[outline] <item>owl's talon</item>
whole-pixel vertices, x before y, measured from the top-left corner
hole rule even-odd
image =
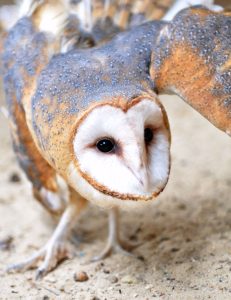
[[[96,262],[100,260],[102,260],[111,255],[112,251],[113,251],[113,247],[112,245],[110,246],[107,245],[100,254],[91,258],[91,262]]]
[[[38,262],[44,255],[45,250],[44,247],[42,248],[36,252],[30,257],[24,261],[20,263],[12,264],[7,267],[6,270],[7,273],[18,272],[24,271],[35,268]]]
[[[39,269],[41,268],[37,269],[36,273],[35,278],[36,281],[42,279],[43,278],[45,274],[45,270],[43,269]]]
[[[124,246],[122,242],[116,241],[115,243],[115,240],[113,244],[108,244],[99,255],[95,256],[91,259],[91,262],[94,262],[105,259],[113,253],[120,253],[123,255],[128,256],[135,257],[135,255],[128,251],[131,249],[131,251],[134,247],[132,246],[128,246],[127,242]],[[129,248],[130,248],[129,250],[125,250]]]
[[[49,243],[44,247],[42,248],[32,256],[26,260],[20,263],[11,265],[6,269],[7,273],[24,271],[35,268],[40,260],[44,260],[41,266],[37,269],[35,280],[40,279],[56,266],[59,262],[67,258],[69,258],[73,256],[73,255],[69,248],[65,245],[58,243],[60,242],[54,241],[53,243]]]
[[[132,245],[130,249],[128,249],[127,244],[123,247],[119,244],[120,245],[116,245],[115,250],[115,252],[120,253],[126,256],[130,256],[134,257],[135,255],[130,252],[133,248],[132,249]]]

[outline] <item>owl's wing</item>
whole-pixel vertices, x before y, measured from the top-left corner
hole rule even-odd
[[[166,93],[177,94],[218,128],[231,135],[231,12],[225,12],[215,13],[201,7],[195,7],[182,11],[169,23],[162,29],[152,54],[151,76],[155,83],[157,94]]]

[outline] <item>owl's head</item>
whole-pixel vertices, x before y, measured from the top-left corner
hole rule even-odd
[[[170,133],[168,121],[164,109],[156,98],[140,96],[129,102],[119,99],[109,102],[105,102],[95,105],[81,115],[78,120],[74,131],[71,145],[72,149],[73,157],[72,163],[69,167],[69,180],[71,184],[82,196],[100,206],[109,206],[129,204],[131,201],[146,200],[152,200],[163,190],[168,180],[170,168]]]

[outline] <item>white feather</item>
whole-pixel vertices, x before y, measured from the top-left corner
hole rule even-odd
[[[177,13],[183,9],[187,8],[191,6],[198,5],[202,5],[208,8],[213,11],[222,11],[223,9],[221,6],[217,5],[215,5],[213,0],[177,0],[171,7],[169,11],[167,12],[163,18],[163,20],[167,21],[171,21],[175,16]]]
[[[94,108],[79,126],[73,142],[75,155],[81,171],[89,176],[100,186],[104,186],[110,191],[115,193],[124,195],[129,194],[133,196],[142,198],[142,196],[149,197],[155,192],[156,193],[163,189],[167,182],[169,171],[169,153],[170,149],[169,137],[169,133],[164,124],[162,112],[159,105],[153,101],[145,99],[133,106],[126,113],[121,109],[109,105],[105,105]],[[106,137],[113,138],[116,142],[119,148],[118,152],[106,154],[101,152],[94,146],[98,140]],[[82,180],[81,187],[77,181],[72,179],[80,176],[78,170],[74,171],[74,167],[72,166],[70,175],[72,184],[83,197],[98,204],[98,192],[96,200],[93,192],[84,195],[84,191],[78,191],[84,185],[89,185],[86,180]],[[154,142],[147,148],[144,139],[144,129],[150,126],[155,129],[154,136]],[[97,190],[93,187],[93,191]]]
[[[113,207],[119,207],[123,210],[137,209],[138,208],[149,202],[143,201],[121,200],[117,198],[107,195],[97,190],[85,180],[84,179],[78,171],[73,163],[71,163],[68,168],[68,180],[72,187],[77,190],[80,195],[89,201],[98,206],[104,209],[109,209]],[[151,199],[155,201],[156,198]]]
[[[58,36],[62,31],[66,23],[66,21],[68,17],[68,12],[65,7],[60,3],[61,4],[56,3],[58,4],[53,6],[48,6],[43,12],[42,17],[39,24],[39,31],[46,32],[48,32],[56,36]]]

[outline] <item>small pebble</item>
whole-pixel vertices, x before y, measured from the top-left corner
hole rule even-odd
[[[101,270],[102,268],[103,266],[104,268],[104,263],[102,262],[98,264],[97,265],[95,268],[95,272],[97,272]]]
[[[88,280],[89,278],[86,272],[82,271],[78,272],[77,271],[74,275],[74,280],[78,282],[84,282]]]
[[[62,284],[59,288],[60,291],[65,292],[65,286],[63,285]]]
[[[112,276],[110,279],[110,282],[113,283],[117,283],[118,282],[118,278],[116,276]]]
[[[9,237],[4,238],[6,239],[0,240],[0,250],[10,250],[11,246],[12,246],[13,238],[14,237],[8,236]]]
[[[140,256],[137,256],[137,259],[144,262],[145,260],[145,259],[142,255],[138,255]]]
[[[147,290],[151,290],[153,287],[153,285],[151,284],[149,284],[145,286],[146,291]]]
[[[20,176],[16,173],[12,173],[9,179],[9,181],[13,183],[17,183],[21,182],[21,180]]]
[[[123,283],[133,284],[137,283],[137,279],[136,278],[129,275],[127,275],[125,276],[121,279],[122,284]]]
[[[65,283],[64,288],[64,292],[66,293],[70,293],[73,287],[73,283],[69,282],[67,283]]]
[[[172,247],[171,252],[177,252],[181,249],[177,248],[173,248]]]
[[[50,276],[49,275],[47,279],[46,277],[46,281],[52,283],[56,283],[57,281],[55,277]]]

